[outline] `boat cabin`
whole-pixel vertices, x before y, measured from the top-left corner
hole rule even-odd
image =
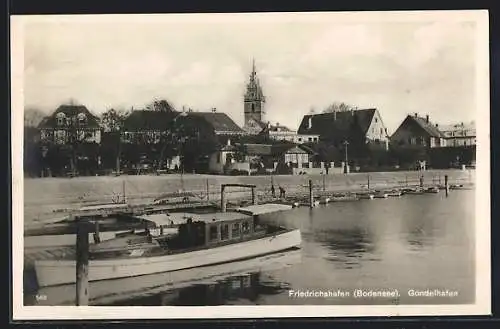
[[[260,224],[258,216],[251,216],[236,212],[216,212],[218,213],[196,214],[178,214],[185,219],[184,223],[179,225],[177,237],[166,241],[167,247],[175,249],[180,248],[187,248],[205,246],[209,247],[220,244],[232,243],[243,240],[251,239],[261,235],[263,236],[269,232],[270,228]]]

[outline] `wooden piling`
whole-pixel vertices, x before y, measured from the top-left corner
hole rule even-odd
[[[446,197],[448,197],[449,191],[448,175],[445,175],[444,178],[445,189],[445,193]]]
[[[405,184],[407,188],[408,186],[408,177],[409,176],[405,175]]]
[[[101,242],[100,235],[100,227],[99,222],[97,219],[95,222],[95,226],[94,241],[95,243],[99,243]]]
[[[367,175],[367,188],[370,189],[370,175]]]
[[[420,177],[420,187],[423,188],[424,184],[424,177],[422,174]]]
[[[326,190],[326,176],[327,175],[323,174],[323,192],[327,191]]]
[[[225,191],[225,186],[223,186],[225,185],[221,186],[221,212],[226,212],[226,208]]]
[[[89,238],[88,221],[81,219],[77,219],[77,230],[76,253],[76,306],[87,306],[89,301],[89,284],[88,280],[89,254]]]
[[[252,198],[252,204],[255,205],[257,204],[257,200],[256,195],[255,187],[253,187],[251,188]]]
[[[123,199],[123,203],[126,203],[126,192],[125,181],[123,181],[122,184],[122,191]]]
[[[208,202],[210,199],[209,185],[209,181],[207,178],[206,182],[206,186],[207,200]]]
[[[310,208],[313,208],[314,206],[313,188],[312,180],[310,178],[309,183],[309,198]]]

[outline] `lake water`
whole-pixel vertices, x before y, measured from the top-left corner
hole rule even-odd
[[[366,200],[329,204],[312,209],[298,208],[288,212],[274,215],[272,219],[290,227],[300,228],[303,239],[302,249],[246,261],[174,273],[168,273],[90,285],[91,303],[99,305],[210,305],[351,304],[450,304],[473,303],[475,298],[475,229],[474,190],[452,190],[447,198],[442,190],[439,194],[408,195],[397,198]],[[38,292],[38,303],[33,296],[26,299],[26,304],[58,305],[74,301],[74,286],[46,288]],[[365,293],[385,291],[397,295],[385,297],[366,296],[361,298],[353,296],[356,288]],[[442,296],[432,297],[409,296],[409,291],[426,291]]]

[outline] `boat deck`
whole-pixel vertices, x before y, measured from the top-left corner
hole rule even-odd
[[[51,248],[41,249],[37,248],[35,249],[29,249],[25,250],[24,255],[24,263],[25,267],[31,267],[36,260],[41,260],[60,259],[70,257],[74,258],[76,254],[76,251],[74,247],[60,247],[58,248]]]

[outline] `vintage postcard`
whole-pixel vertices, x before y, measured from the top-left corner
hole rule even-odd
[[[226,318],[453,315],[485,315],[490,313],[489,40],[488,11],[424,11],[416,12],[365,12],[16,16],[11,19],[13,226],[13,319],[47,319]]]

